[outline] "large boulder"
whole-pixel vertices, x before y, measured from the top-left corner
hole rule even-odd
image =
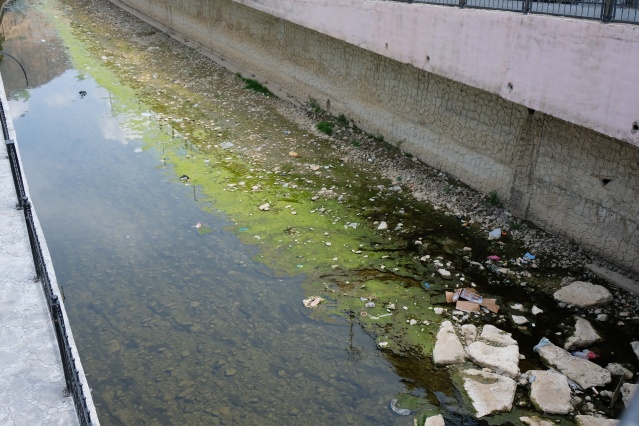
[[[433,351],[433,363],[436,365],[446,365],[463,363],[465,358],[465,352],[463,347],[455,332],[453,325],[450,321],[444,321],[441,325],[440,329],[437,335],[436,342]]]
[[[574,417],[576,421],[579,426],[616,426],[619,422],[618,420],[608,419],[585,415],[578,415]]]
[[[497,344],[502,346],[513,345],[517,345],[517,341],[513,339],[511,333],[506,332],[490,324],[487,324],[483,326],[479,339],[485,341]]]
[[[576,315],[575,329],[573,334],[565,341],[564,348],[568,351],[585,348],[601,340],[601,338],[587,320]]]
[[[573,411],[571,403],[571,390],[569,386],[567,378],[562,374],[552,371],[532,370],[526,374],[531,378],[531,385],[530,398],[532,403],[538,410],[547,414],[567,414]]]
[[[602,286],[580,281],[574,281],[574,282],[556,291],[553,296],[557,301],[580,308],[586,309],[607,304],[613,300],[612,294],[606,288]]]
[[[477,341],[467,347],[468,358],[474,363],[479,366],[489,368],[496,372],[502,371],[510,377],[515,378],[519,375],[519,351],[518,346],[512,345],[501,347],[489,345],[483,342]]]
[[[589,388],[595,386],[604,386],[611,382],[611,375],[609,371],[589,361],[573,356],[568,352],[561,348],[552,344],[547,338],[542,338],[541,342],[533,348],[541,357],[546,364],[557,369],[563,374],[578,384],[582,388]]]
[[[445,422],[443,417],[440,413],[440,415],[432,416],[427,418],[424,424],[424,426],[445,426]]]
[[[498,412],[511,411],[517,385],[515,381],[507,377],[474,369],[470,369],[462,372],[462,376],[464,381],[464,388],[471,400],[476,413],[476,417],[479,418]]]

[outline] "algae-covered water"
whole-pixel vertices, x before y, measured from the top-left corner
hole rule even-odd
[[[441,318],[431,308],[445,306],[444,290],[474,284],[486,296],[497,297],[505,313],[508,303],[545,306],[548,298],[526,283],[558,284],[561,274],[532,274],[524,268],[506,277],[469,262],[500,250],[506,256],[522,255],[521,248],[505,236],[499,246],[485,241],[484,232],[469,221],[408,197],[402,174],[378,173],[369,164],[391,155],[412,162],[378,136],[366,135],[344,116],[334,117],[339,133],[328,139],[307,115],[283,101],[244,88],[246,81],[103,1],[16,0],[3,16],[4,49],[20,59],[30,78],[27,91],[21,69],[5,59],[2,72],[34,205],[40,217],[102,425],[203,424],[413,424],[414,419],[442,412],[450,423],[475,424],[447,370],[431,366],[430,353]],[[526,357],[520,364],[522,371],[539,365],[532,355],[532,347],[546,331],[571,314],[556,312],[538,321],[538,327],[512,327],[503,316],[485,315],[481,318],[514,332]],[[490,420],[496,425],[517,418],[530,408],[519,390],[516,412]],[[314,311],[301,304],[308,296],[321,296],[325,301]],[[454,272],[451,278],[444,280],[435,272],[444,267]],[[312,99],[308,110],[323,113]],[[433,171],[432,179],[446,180]]]

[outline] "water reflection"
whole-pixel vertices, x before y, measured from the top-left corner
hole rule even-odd
[[[108,93],[91,79],[70,68],[37,72],[41,86],[11,104],[30,190],[52,254],[58,279],[64,288],[67,307],[102,424],[404,424],[413,420],[390,412],[388,403],[405,387],[359,326],[319,324],[309,320],[301,304],[303,297],[299,280],[278,278],[268,269],[251,261],[255,248],[242,245],[234,236],[222,230],[229,224],[223,215],[204,213],[204,206],[193,199],[193,188],[178,181],[172,170],[161,161],[162,152],[135,150],[141,146],[129,117],[114,114]],[[29,64],[29,68],[47,68],[46,63],[67,64],[60,49],[32,42],[41,36],[42,27],[22,16],[8,18],[17,25],[12,40],[26,39],[30,56],[42,58]],[[199,222],[212,231],[202,235],[195,226]],[[17,88],[16,76],[6,78]],[[3,71],[3,75],[14,75],[12,70]]]

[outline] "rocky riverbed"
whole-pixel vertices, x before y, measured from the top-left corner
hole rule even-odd
[[[546,232],[513,216],[494,194],[481,194],[401,150],[401,144],[367,132],[343,112],[326,110],[316,99],[302,99],[295,103],[272,96],[244,69],[238,75],[217,65],[200,52],[187,47],[101,0],[61,1],[69,25],[62,29],[83,42],[68,45],[75,61],[119,98],[119,106],[136,97],[144,101],[144,109],[136,112],[140,122],[135,131],[145,133],[150,127],[180,143],[166,144],[164,138],[144,136],[145,148],[162,152],[164,163],[174,166],[175,180],[200,189],[216,209],[230,216],[237,238],[258,248],[257,259],[282,274],[305,276],[306,314],[319,321],[355,323],[364,328],[412,389],[423,389],[426,396],[396,399],[388,407],[399,416],[410,416],[421,424],[462,423],[473,417],[495,424],[510,423],[544,424],[558,420],[583,424],[607,424],[597,418],[616,418],[630,396],[638,366],[636,351],[639,297],[606,283],[585,266],[591,264],[623,273],[630,281],[637,278],[591,257],[573,242]],[[475,295],[460,305],[446,298],[462,288]],[[617,398],[615,392],[622,376],[626,382]],[[204,224],[198,224],[198,233],[211,232]]]

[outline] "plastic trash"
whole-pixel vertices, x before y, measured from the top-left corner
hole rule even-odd
[[[489,240],[496,240],[500,238],[502,234],[501,229],[502,228],[497,228],[489,232],[488,237]]]
[[[523,259],[528,261],[533,260],[537,257],[533,255],[528,252],[524,254]]]
[[[194,226],[198,229],[202,227],[202,224],[199,222]]]
[[[572,352],[572,355],[579,358],[583,359],[588,360],[594,359],[598,357],[598,355],[592,351],[587,349],[583,349],[585,350]]]
[[[494,261],[498,261],[502,259],[499,256],[495,255],[489,255],[491,256],[487,256],[487,259]]]
[[[397,399],[392,399],[390,405],[391,410],[397,414],[405,416],[407,416],[411,414],[411,410],[403,408],[398,407],[396,406],[397,402]]]
[[[422,285],[424,289],[429,290],[431,287],[429,283],[427,282],[423,282]]]
[[[179,179],[182,181],[187,181],[188,183],[189,179],[190,181],[189,176],[185,175],[181,175]]]
[[[368,302],[364,305],[368,308],[371,308],[375,307],[375,303],[371,301],[372,302]]]

